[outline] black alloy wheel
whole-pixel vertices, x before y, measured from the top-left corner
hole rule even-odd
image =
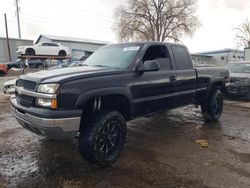
[[[79,144],[81,155],[88,161],[103,167],[109,166],[113,164],[119,157],[124,145],[126,136],[126,121],[120,113],[116,111],[105,111],[101,112],[98,112],[91,117],[86,123],[86,125],[82,125],[83,127],[80,132]]]
[[[223,109],[223,96],[220,90],[213,90],[210,95],[206,101],[201,106],[203,117],[208,121],[217,121],[220,117],[222,113]]]

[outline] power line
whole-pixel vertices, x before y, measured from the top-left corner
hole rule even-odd
[[[58,27],[63,28],[61,27],[66,28],[72,30],[84,31],[88,31],[92,33],[100,34],[101,33],[102,36],[106,34],[102,33],[104,32],[99,32],[92,29],[85,29],[87,28],[83,29],[74,27],[72,27],[65,25],[61,26],[63,25],[53,23],[53,27]],[[37,25],[38,21],[39,20],[32,19],[28,19],[24,18],[22,19],[26,22],[29,22],[36,23]],[[48,22],[43,21],[39,21],[39,23],[44,24],[50,25],[51,26],[52,24]],[[107,34],[110,36],[112,36],[112,34]]]
[[[97,29],[97,28],[90,26],[84,26],[84,30],[83,28],[82,30],[80,24],[66,23],[61,24],[55,21],[39,19],[40,18],[34,18],[26,17],[22,16],[23,19],[30,20],[36,22],[37,24],[42,23],[50,24],[52,26],[57,25],[62,27],[63,28],[67,27],[70,28],[74,28],[78,30],[86,31],[87,30],[91,32],[99,31],[100,32],[106,32],[110,29],[106,28],[106,29],[101,27]]]
[[[22,16],[25,16],[29,18],[31,17],[33,19],[39,19],[47,21],[47,19],[45,17],[38,15],[27,13],[21,13]],[[87,25],[88,26],[104,26],[101,28],[106,27],[108,27],[109,25],[109,27],[113,25],[113,23],[107,24],[109,23],[98,22],[94,22],[90,25]],[[79,25],[77,26],[84,24],[80,18],[75,17],[73,22],[77,22],[75,21],[79,22]],[[52,21],[52,20],[56,22],[58,22],[58,19],[51,18],[48,20]],[[85,26],[83,27],[86,27],[86,24]],[[71,23],[72,25],[72,20]]]
[[[74,15],[75,12],[76,14],[76,10],[80,10],[81,14],[85,14],[86,16],[90,16],[91,15],[97,17],[95,16],[99,16],[96,18],[99,18],[101,20],[105,20],[111,22],[113,22],[113,18],[103,14],[96,12],[91,11],[86,9],[83,9],[79,7],[71,6],[73,5],[63,4],[62,2],[58,3],[54,2],[56,1],[52,1],[48,3],[47,2],[43,2],[41,3],[47,7],[54,7],[50,5],[53,4],[55,4],[57,8],[57,9],[61,9],[57,6],[63,7],[68,10],[71,9]],[[44,9],[42,13],[40,10],[42,9],[40,7],[36,7],[37,5],[38,4],[34,2],[36,1],[31,1],[32,4],[35,3],[32,9],[37,8],[38,11],[35,12],[41,12],[39,13],[44,14]],[[68,12],[63,12],[63,14],[69,15],[69,16],[73,14],[66,14],[69,12],[67,11]],[[91,14],[86,14],[88,13],[90,13]],[[40,6],[42,5],[40,4],[39,4]],[[57,11],[58,14],[58,10]],[[86,18],[85,16],[84,18]]]
[[[106,15],[99,12],[95,12],[90,10],[91,9],[84,9],[79,6],[72,6],[72,2],[71,4],[66,4],[64,3],[60,0],[60,2],[57,1],[56,3],[56,0],[48,2],[50,3],[49,6],[51,6],[51,3],[56,5],[57,6],[65,7],[66,9],[70,9],[69,8],[73,10],[75,10],[73,11],[74,13],[75,11],[76,10],[80,10],[83,13],[87,13],[87,12],[93,15],[99,15],[102,19],[104,18],[109,20],[113,20],[113,19]],[[42,2],[44,3],[48,5],[46,2]],[[102,8],[104,7],[99,7]]]

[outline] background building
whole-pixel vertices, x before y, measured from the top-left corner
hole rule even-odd
[[[209,55],[201,54],[196,53],[198,54],[191,54],[192,58],[194,64],[201,64],[205,65],[209,64],[213,64],[214,62],[213,56]]]
[[[31,40],[19,39],[13,38],[11,38],[9,39],[10,47],[11,60],[14,61],[17,59],[16,50],[16,49],[18,46],[29,45],[33,45],[33,41]],[[8,53],[7,42],[6,38],[0,37],[0,62],[9,62],[9,57]]]
[[[244,51],[235,49],[222,49],[224,50],[220,50],[204,52],[196,53],[192,54],[192,56],[194,63],[199,64],[207,64],[224,65],[228,63],[229,62],[240,61],[244,60]]]
[[[61,44],[61,45],[69,47],[70,48],[72,57],[76,57],[85,56],[87,57],[99,48],[104,45],[109,44],[109,42],[105,41],[101,41],[85,39],[77,38],[66,37],[49,35],[40,35],[36,41],[35,40],[35,44],[43,42],[52,42]]]
[[[244,54],[245,60],[250,60],[250,48],[245,48],[244,50]]]

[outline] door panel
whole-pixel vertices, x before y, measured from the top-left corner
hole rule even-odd
[[[196,92],[196,73],[194,69],[193,68],[192,61],[187,49],[185,47],[177,45],[173,45],[172,44],[171,49],[173,53],[176,69],[176,78],[175,87],[177,96],[176,97],[176,101],[177,101],[176,105],[181,106],[188,104],[193,102]]]
[[[146,47],[144,55],[140,63],[142,63],[148,60],[154,60],[158,62],[160,67],[159,71],[139,73],[135,74],[134,79],[132,90],[133,97],[135,101],[135,108],[136,114],[141,115],[160,110],[172,108],[176,105],[175,96],[175,89],[174,85],[176,81],[175,78],[175,72],[171,60],[170,55],[165,45],[152,45],[147,48]]]
[[[192,70],[177,70],[176,73],[176,78],[175,87],[177,96],[176,97],[176,101],[177,101],[176,105],[181,106],[183,105],[192,103],[195,97],[196,91],[196,74],[194,69],[190,69]]]
[[[134,78],[134,84],[132,87],[132,91],[133,97],[135,101],[135,105],[136,114],[140,115],[160,110],[172,108],[175,104],[175,97],[174,93],[175,91],[174,86],[174,82],[170,81],[170,77],[175,75],[173,74],[176,74],[172,71],[157,71],[153,72],[146,72],[141,75],[136,75]]]

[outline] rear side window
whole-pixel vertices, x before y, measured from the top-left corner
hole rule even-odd
[[[180,46],[173,46],[171,47],[173,52],[176,64],[176,69],[178,70],[182,70],[191,69],[192,67],[190,60],[190,59],[185,48]]]
[[[56,46],[54,47],[59,46],[57,44],[53,43],[48,43],[48,46]]]
[[[143,62],[147,61],[148,60],[156,60],[158,61],[160,65],[160,69],[171,70],[172,68],[171,64],[170,59],[169,53],[165,45],[156,45],[154,46],[150,46],[147,50],[143,58]]]
[[[42,43],[41,46],[49,46],[49,44],[47,43]]]

